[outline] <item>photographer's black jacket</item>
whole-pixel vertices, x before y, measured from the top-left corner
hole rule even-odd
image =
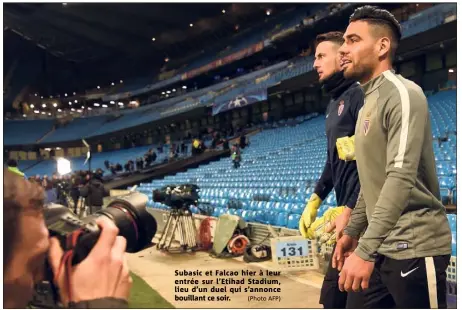
[[[327,156],[327,158],[323,172],[315,188],[315,192],[323,201],[334,187],[338,206],[346,206],[353,209],[356,203],[360,188],[359,178],[357,170],[356,161],[344,161],[339,159],[336,144],[337,139],[342,137],[354,135],[358,114],[364,103],[364,95],[359,83],[352,81],[345,80],[342,72],[338,72],[326,80],[323,84],[323,89],[331,96],[331,100],[327,108],[326,115]]]

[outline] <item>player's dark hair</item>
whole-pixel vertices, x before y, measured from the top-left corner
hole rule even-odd
[[[344,43],[343,32],[335,31],[331,31],[333,32],[329,32],[321,34],[320,34],[316,37],[315,44],[316,48],[320,43],[325,42],[332,42],[337,44],[341,46]]]
[[[394,16],[389,11],[380,8],[376,6],[365,5],[356,9],[350,17],[349,22],[360,21],[365,21],[370,24],[379,27],[386,29],[391,35],[391,58],[393,59],[400,40],[402,36],[402,30],[400,24]]]

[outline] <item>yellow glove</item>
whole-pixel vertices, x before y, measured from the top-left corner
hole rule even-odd
[[[314,239],[307,235],[307,231],[310,226],[315,220],[316,219],[318,210],[322,202],[322,201],[318,195],[314,193],[315,194],[312,194],[304,210],[299,222],[299,230],[302,236],[306,238],[312,239]]]
[[[346,137],[338,138],[336,142],[337,152],[338,150],[339,159],[346,161],[352,161],[356,160],[355,153],[354,142],[355,144],[355,136],[351,136],[353,137]]]
[[[326,232],[326,231],[332,221],[342,213],[345,207],[341,205],[341,207],[330,208],[325,212],[323,216],[319,218],[315,221],[312,224],[308,229],[306,235],[310,237],[307,238],[311,239],[318,238],[320,243],[326,243],[326,241],[328,245],[335,243],[335,231],[329,232],[331,233]]]

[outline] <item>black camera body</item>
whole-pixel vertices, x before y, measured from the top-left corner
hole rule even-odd
[[[167,185],[162,188],[157,190],[153,190],[153,201],[163,203],[173,209],[182,209],[187,208],[191,205],[197,206],[199,198],[199,193],[200,189],[197,185],[193,184],[178,184],[176,185]]]
[[[123,236],[127,241],[126,252],[135,253],[152,245],[152,240],[156,233],[157,229],[157,223],[153,216],[146,210],[147,196],[141,193],[133,192],[127,195],[118,197],[114,200],[110,202],[106,208],[81,220],[66,207],[61,205],[53,204],[48,205],[44,210],[45,222],[51,236],[56,236],[59,240],[64,252],[72,251],[72,259],[71,264],[76,265],[86,258],[98,240],[101,232],[99,226],[95,223],[95,219],[101,216],[105,216],[114,222],[119,229],[119,236]],[[48,264],[45,271],[46,279],[47,280],[37,286],[36,293],[32,305],[38,307],[54,308],[59,301],[59,297],[56,288],[53,284],[53,274]],[[50,295],[54,295],[52,299]]]

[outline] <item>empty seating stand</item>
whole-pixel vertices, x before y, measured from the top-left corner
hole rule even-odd
[[[325,162],[327,144],[324,131],[325,117],[300,117],[293,121],[301,123],[292,127],[286,126],[264,131],[252,137],[250,146],[243,150],[243,161],[240,169],[233,169],[228,158],[160,180],[156,180],[149,184],[141,184],[140,189],[150,191],[168,184],[191,182],[198,184],[201,189],[199,205],[213,206],[213,215],[217,216],[223,213],[239,213],[245,220],[297,229],[296,218],[300,216],[322,172]],[[457,203],[456,180],[456,140],[452,139],[441,144],[435,141],[434,149],[437,162],[437,171],[443,204]],[[455,123],[455,91],[440,92],[428,98],[434,133],[454,129]],[[319,217],[331,207],[336,206],[335,193],[331,192],[320,208]],[[150,201],[149,206],[159,208],[167,207]],[[235,207],[229,208],[231,202],[238,207],[237,212]],[[194,209],[197,213],[200,209]]]

